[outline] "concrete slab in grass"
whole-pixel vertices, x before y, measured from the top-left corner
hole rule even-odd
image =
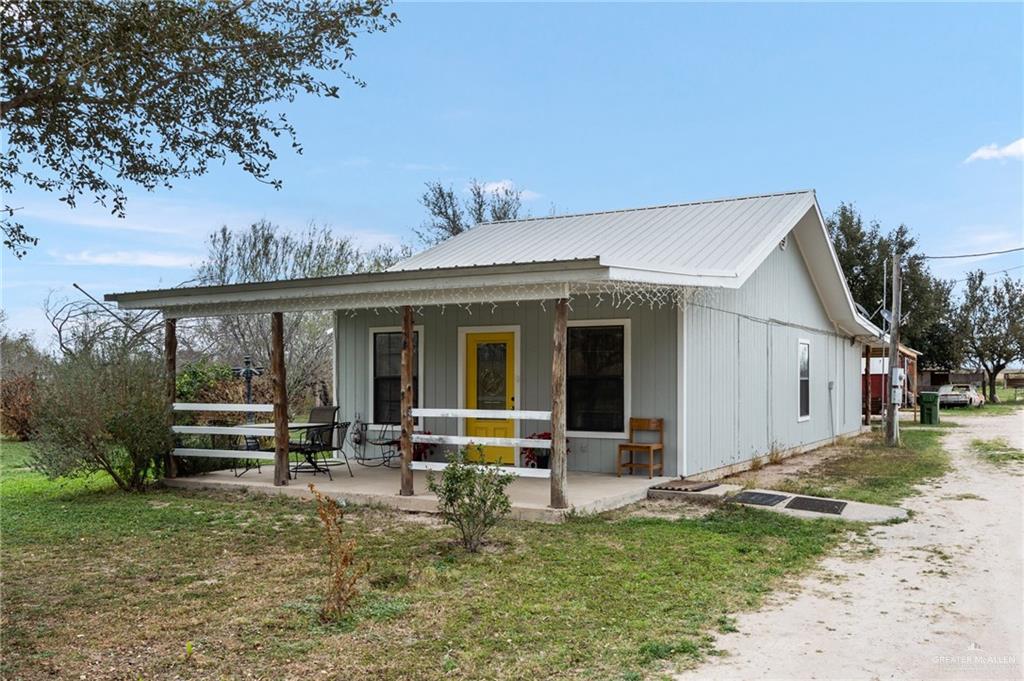
[[[768,506],[749,504],[742,505],[808,519],[827,518],[839,518],[844,520],[856,522],[880,523],[907,520],[908,512],[903,508],[821,497],[811,497],[766,489],[749,489],[745,491],[785,496],[787,498],[772,506]],[[827,513],[789,508],[787,506],[793,498],[797,496],[846,503],[840,514]]]

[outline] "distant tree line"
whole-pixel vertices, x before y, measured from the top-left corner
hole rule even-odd
[[[886,232],[878,222],[866,223],[852,204],[842,203],[825,221],[853,298],[871,313],[891,307],[891,263],[893,253],[901,254],[904,316],[901,328],[901,342],[921,352],[923,366],[952,370],[963,365],[973,365],[985,373],[989,399],[996,401],[995,380],[998,373],[1014,362],[1024,360],[1022,325],[1024,317],[1024,283],[1007,275],[990,285],[986,285],[986,276],[981,270],[969,274],[960,297],[953,296],[955,282],[934,276],[930,271],[927,260],[906,225],[900,224]],[[882,322],[880,314],[871,319],[878,325]],[[883,290],[890,294],[883,301]]]

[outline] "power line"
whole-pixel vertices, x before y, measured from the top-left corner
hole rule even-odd
[[[1020,251],[1024,251],[1024,246],[1004,250],[980,253],[950,255],[928,256],[923,256],[923,258],[927,260],[938,259],[953,259],[998,255]]]
[[[988,272],[984,272],[983,275],[986,276],[995,275],[1005,273],[1019,269],[1024,268],[1024,264],[1016,266],[1001,270]],[[970,278],[963,278],[961,279],[955,280],[951,283],[955,284],[965,282]]]

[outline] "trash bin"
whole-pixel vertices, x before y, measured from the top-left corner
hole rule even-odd
[[[939,416],[939,392],[921,392],[919,399],[920,405],[921,423],[924,425],[938,425],[940,421]]]

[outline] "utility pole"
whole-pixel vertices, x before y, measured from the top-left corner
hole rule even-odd
[[[889,334],[890,340],[888,370],[889,382],[889,391],[888,398],[889,406],[887,415],[886,442],[888,446],[899,446],[900,440],[898,418],[900,401],[897,391],[899,371],[898,367],[901,319],[901,286],[900,253],[894,253],[892,257],[892,308],[890,329]]]

